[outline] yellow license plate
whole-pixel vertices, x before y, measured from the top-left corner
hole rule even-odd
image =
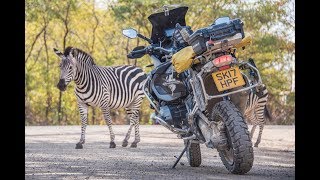
[[[217,87],[218,91],[222,91],[245,85],[245,82],[241,73],[238,67],[236,66],[233,68],[232,68],[212,73],[212,76]]]

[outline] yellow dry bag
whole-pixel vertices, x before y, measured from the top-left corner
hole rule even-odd
[[[172,57],[172,63],[177,73],[180,73],[190,68],[193,63],[195,64],[200,62],[198,61],[193,62],[194,60],[194,56],[196,55],[192,47],[193,46],[188,46],[178,51],[180,52],[175,53]]]

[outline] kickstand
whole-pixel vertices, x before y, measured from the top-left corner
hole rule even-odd
[[[185,147],[181,153],[172,167],[173,170],[177,164],[180,160],[184,153],[186,152],[187,148],[189,145],[190,140],[188,140],[185,146]]]

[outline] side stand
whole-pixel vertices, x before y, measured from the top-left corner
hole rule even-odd
[[[177,164],[180,160],[184,153],[186,152],[187,148],[189,145],[190,140],[188,140],[185,146],[185,147],[181,153],[172,167],[173,170]]]

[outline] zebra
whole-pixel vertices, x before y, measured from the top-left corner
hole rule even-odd
[[[92,56],[80,49],[68,46],[63,53],[54,48],[54,52],[61,58],[60,69],[60,79],[57,86],[60,91],[65,91],[68,85],[71,81],[75,81],[75,94],[77,98],[77,103],[81,118],[81,133],[80,140],[76,145],[76,149],[82,149],[85,142],[85,133],[87,124],[88,110],[88,106],[99,107],[102,111],[110,133],[110,148],[115,148],[115,135],[112,128],[112,122],[110,114],[110,110],[115,109],[124,108],[130,121],[130,125],[127,133],[121,145],[126,148],[133,126],[135,130],[135,140],[132,142],[131,147],[135,148],[140,141],[139,126],[139,111],[144,95],[142,88],[146,79],[146,75],[141,68],[129,65],[113,66],[105,66],[105,67],[96,65]]]
[[[272,119],[268,109],[267,108],[266,103],[267,105],[268,96],[268,92],[266,87],[265,84],[261,84],[258,88],[250,91],[247,102],[244,114],[245,119],[253,125],[253,126],[250,133],[251,140],[252,138],[257,125],[258,127],[259,125],[259,132],[258,137],[254,145],[254,147],[258,147],[259,143],[261,142],[261,138],[263,130],[265,123],[266,123],[265,118],[267,118],[270,120]]]

